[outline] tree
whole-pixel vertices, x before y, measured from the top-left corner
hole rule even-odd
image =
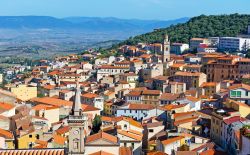
[[[248,49],[246,54],[246,58],[250,58],[250,49]]]
[[[230,14],[232,15],[214,15],[208,16],[202,15],[197,17],[191,18],[188,22],[180,24],[174,25],[172,25],[167,28],[159,29],[159,30],[148,33],[133,37],[130,37],[129,39],[122,42],[118,45],[121,46],[126,44],[129,45],[135,45],[140,42],[151,43],[159,42],[163,39],[161,37],[163,33],[167,33],[170,37],[171,42],[177,42],[188,43],[190,39],[190,38],[197,37],[213,37],[217,36],[219,37],[228,36],[233,37],[239,35],[237,34],[242,34],[246,33],[248,24],[250,23],[250,15]]]
[[[97,133],[98,133],[102,124],[101,117],[100,115],[96,115],[93,121],[93,123],[92,134]]]

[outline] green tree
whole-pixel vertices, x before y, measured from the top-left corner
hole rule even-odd
[[[102,124],[101,117],[100,115],[96,115],[94,119],[92,125],[93,123],[92,134],[97,133],[98,133]]]

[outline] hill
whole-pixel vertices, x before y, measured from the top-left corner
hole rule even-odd
[[[182,18],[174,20],[159,21],[157,20],[149,20],[127,19],[111,18],[88,17],[74,17],[62,18],[58,18],[47,16],[0,16],[0,29],[69,29],[73,29],[91,31],[139,31],[144,33],[150,31],[151,31],[155,28],[160,28],[167,27],[173,24],[181,23],[185,22],[190,18]]]
[[[121,31],[125,30],[130,31],[130,30],[135,31],[135,30],[142,31],[151,31],[156,28],[162,28],[167,27],[174,24],[183,23],[189,20],[190,19],[186,17],[178,19],[172,20],[163,21],[155,20],[149,20],[129,19],[122,19],[111,17],[104,18],[96,17],[69,17],[63,19],[77,25],[79,27],[89,30],[106,30],[111,31],[109,30],[116,31]]]
[[[190,39],[190,38],[197,37],[213,37],[232,36],[236,36],[240,34],[246,33],[248,24],[250,24],[250,15],[230,14],[232,15],[212,15],[208,16],[202,15],[197,17],[191,18],[188,22],[171,26],[167,28],[160,29],[156,31],[132,37],[120,43],[119,46],[127,44],[128,45],[134,45],[140,42],[145,42],[149,43],[160,42],[162,39],[162,34],[166,32],[169,36],[171,41],[173,42],[177,42],[188,43]]]

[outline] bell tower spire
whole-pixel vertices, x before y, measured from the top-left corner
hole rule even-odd
[[[76,116],[80,116],[82,112],[81,101],[81,92],[78,78],[76,81],[76,85],[75,96],[72,108],[72,115]]]
[[[170,61],[170,43],[169,38],[167,34],[163,34],[162,50],[162,63],[167,63],[165,62]]]
[[[69,114],[68,124],[70,129],[69,130],[69,150],[68,154],[71,155],[79,155],[84,154],[85,148],[84,140],[85,136],[85,131],[87,120],[87,116],[82,113],[81,96],[81,92],[78,79],[77,78],[76,83],[75,96],[71,111],[70,116]]]

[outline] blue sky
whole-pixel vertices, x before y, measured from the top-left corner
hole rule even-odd
[[[58,17],[80,16],[99,17],[114,17],[130,19],[132,18],[143,19],[162,19],[160,20],[174,19],[182,17],[191,17],[196,16],[202,14],[208,14],[206,15],[215,14],[244,13],[250,14],[250,0],[0,0],[0,16],[33,15],[42,15]]]

